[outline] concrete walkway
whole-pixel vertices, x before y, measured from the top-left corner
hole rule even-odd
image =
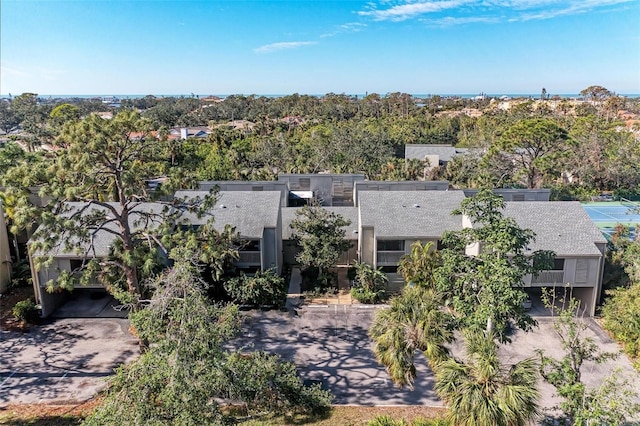
[[[296,267],[292,268],[286,302],[286,309],[291,310],[298,308],[302,304],[301,291],[301,287],[302,279],[300,269]]]

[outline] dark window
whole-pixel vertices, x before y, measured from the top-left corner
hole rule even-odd
[[[253,186],[252,189],[252,191],[263,191],[263,186]]]
[[[240,250],[243,251],[260,251],[260,241],[258,240],[248,240],[250,241],[245,241],[242,245]]]
[[[404,240],[378,240],[377,251],[404,251]]]
[[[70,261],[70,265],[71,271],[78,271],[82,268],[83,264],[83,260],[81,259],[71,259]]]
[[[564,259],[555,258],[553,268],[552,270],[560,271],[564,270]]]
[[[398,266],[383,266],[379,269],[383,272],[388,274],[391,273],[397,273]]]
[[[438,241],[437,239],[436,247],[437,251],[440,251],[444,249],[445,247],[443,241],[439,239]]]

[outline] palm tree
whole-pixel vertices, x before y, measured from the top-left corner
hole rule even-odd
[[[441,297],[435,290],[421,287],[405,287],[403,294],[390,300],[391,308],[378,311],[369,332],[374,342],[374,352],[379,363],[385,366],[393,381],[399,385],[412,387],[416,374],[414,359],[416,350],[424,352],[432,368],[448,357],[448,351],[444,345],[453,340],[452,323],[452,317],[440,307]]]
[[[436,391],[449,407],[448,416],[453,425],[464,426],[479,425],[516,426],[525,425],[538,414],[537,402],[539,395],[536,385],[538,369],[535,359],[530,358],[509,366],[501,364],[497,352],[497,345],[492,336],[481,333],[465,332],[465,347],[467,355],[467,363],[451,358],[439,364],[436,370]]]
[[[402,256],[398,266],[398,272],[402,274],[406,282],[431,288],[435,287],[433,271],[441,264],[440,255],[433,247],[433,242],[430,241],[423,245],[419,240],[412,244],[410,253]]]

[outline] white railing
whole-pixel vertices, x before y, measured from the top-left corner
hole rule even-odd
[[[536,276],[532,276],[532,284],[564,284],[564,271],[542,271]]]

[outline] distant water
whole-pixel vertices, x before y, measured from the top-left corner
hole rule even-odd
[[[59,99],[78,98],[82,99],[101,98],[136,99],[142,98],[150,95],[136,94],[77,94],[73,95],[63,94],[54,95],[50,94],[39,94],[38,97],[44,99]],[[237,93],[233,94],[153,94],[151,95],[160,98],[165,97],[204,98],[212,96],[223,98],[234,95],[276,98],[288,96],[293,94],[241,94]],[[497,93],[489,94],[485,93],[484,96],[492,98],[498,98],[505,96],[512,98],[529,98],[536,99],[540,98],[540,93],[532,94],[525,94]],[[428,98],[432,96],[451,97],[457,97],[469,99],[481,96],[481,94],[437,94],[411,94],[416,98]],[[550,94],[550,96],[558,96],[561,98],[577,98],[581,96],[577,94]],[[640,94],[617,94],[629,98],[639,98]],[[368,95],[366,94],[345,94],[349,96],[356,96],[361,99]],[[322,97],[327,94],[298,94],[318,97]],[[10,98],[9,94],[0,94],[0,98]],[[13,94],[14,98],[18,94]],[[381,92],[379,95],[384,96]]]

